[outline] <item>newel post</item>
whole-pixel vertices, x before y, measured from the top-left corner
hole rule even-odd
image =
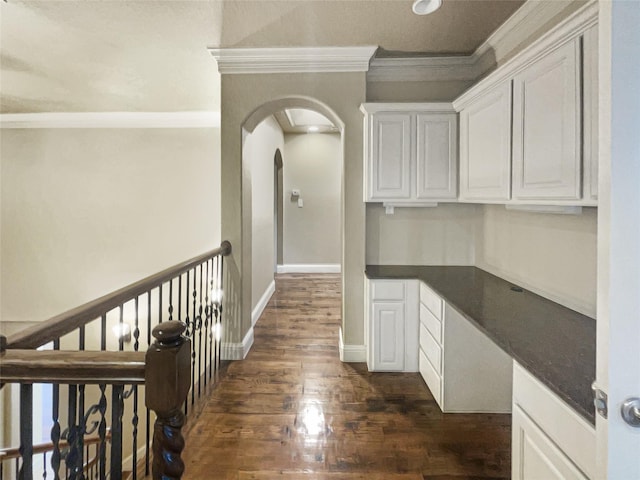
[[[184,470],[184,464],[180,456],[185,443],[181,433],[185,418],[182,408],[190,388],[191,374],[191,341],[182,335],[186,328],[185,324],[179,321],[169,321],[157,325],[152,332],[156,340],[149,348],[146,354],[145,381],[146,395],[146,406],[154,411],[157,417],[154,428],[152,452],[153,454],[152,475],[154,480],[180,479]]]

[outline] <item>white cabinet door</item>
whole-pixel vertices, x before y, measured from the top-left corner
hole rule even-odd
[[[416,180],[416,198],[421,199],[455,199],[457,195],[457,123],[455,114],[418,114],[416,120],[417,129]]]
[[[404,328],[405,318],[405,307],[404,303],[394,302],[374,302],[372,306],[373,320],[372,324],[373,355],[371,369],[375,371],[400,371],[404,370],[405,345],[405,332]]]
[[[512,480],[519,480],[587,480],[587,478],[556,445],[526,414],[519,406],[515,405],[513,409],[512,422]]]
[[[578,38],[557,48],[514,76],[513,122],[513,198],[519,200],[577,200],[581,198],[581,181],[580,82],[580,48]]]
[[[368,200],[402,199],[407,200],[411,197],[411,115],[402,113],[378,113],[371,118],[370,146],[370,160],[369,190]]]
[[[510,199],[511,185],[511,82],[505,82],[484,94],[460,112],[460,197],[466,200],[477,201],[502,201]]]
[[[584,89],[583,102],[583,139],[584,143],[583,150],[584,185],[583,196],[586,204],[596,204],[598,197],[598,136],[598,98],[599,94],[598,83],[598,25],[594,25],[586,31],[583,37],[583,85]]]

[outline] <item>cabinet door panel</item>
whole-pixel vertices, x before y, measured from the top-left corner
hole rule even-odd
[[[391,303],[375,302],[373,305],[373,335],[374,355],[373,368],[377,371],[402,371],[404,368],[404,345],[405,339],[404,328],[405,312],[404,303]]]
[[[372,158],[370,185],[370,199],[374,200],[397,199],[409,199],[411,195],[410,181],[411,175],[411,117],[407,114],[380,113],[372,118],[371,152]]]
[[[416,192],[417,199],[432,199],[457,198],[457,127],[455,114],[437,115],[419,115],[417,117],[417,154],[416,173],[417,177]]]
[[[526,414],[519,406],[515,405],[513,409],[512,426],[513,445],[512,476],[513,480],[587,480],[587,478],[556,445],[544,433]]]
[[[594,25],[585,32],[583,39],[584,65],[583,64],[584,94],[583,113],[584,149],[583,153],[584,183],[583,189],[584,199],[597,204],[598,194],[598,100],[599,93],[598,86],[598,25]]]
[[[496,201],[510,199],[511,185],[511,83],[506,82],[487,93],[461,112],[460,137],[460,155],[461,197],[467,199]]]
[[[513,140],[513,197],[520,200],[560,200],[581,199],[580,104],[580,55],[578,39],[558,48],[514,77]]]

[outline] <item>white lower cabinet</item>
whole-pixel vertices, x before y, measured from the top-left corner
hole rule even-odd
[[[424,380],[442,411],[447,413],[460,412],[487,412],[502,413],[511,411],[511,393],[512,359],[466,319],[450,306],[427,286],[421,283],[420,290],[419,370]]]
[[[414,372],[418,371],[418,322],[417,317],[418,289],[417,280],[367,280],[366,284],[368,300],[367,313],[367,362],[369,371],[395,371]]]
[[[514,361],[513,376],[512,458],[512,479],[517,480],[594,479],[595,469],[596,440],[594,427],[589,424],[558,397],[522,367]]]

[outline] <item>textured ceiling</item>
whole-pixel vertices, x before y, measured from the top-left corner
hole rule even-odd
[[[412,0],[316,0],[258,1],[236,0],[216,1],[194,0],[54,0],[28,1],[11,0],[0,3],[0,112],[5,113],[56,111],[166,111],[219,110],[219,79],[216,66],[206,47],[236,47],[378,45],[389,51],[444,53],[470,53],[524,2],[520,0],[491,1],[479,0],[445,0],[442,8],[430,16],[416,16],[411,11]]]

